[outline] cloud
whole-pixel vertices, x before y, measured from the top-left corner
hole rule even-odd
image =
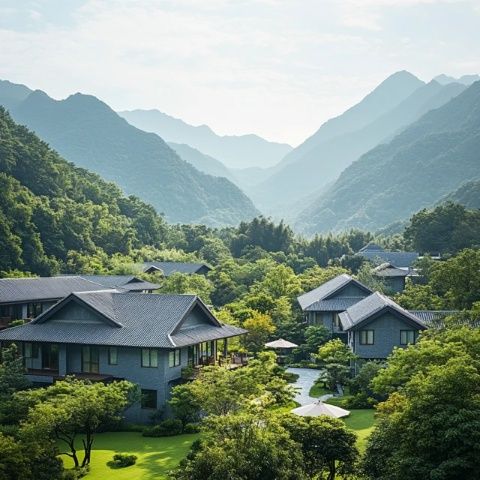
[[[426,77],[437,73],[454,60],[459,64],[480,55],[479,47],[469,44],[480,36],[462,25],[445,28],[439,25],[446,46],[439,50],[431,38],[432,32],[413,22],[390,22],[394,10],[409,16],[409,9],[401,8],[400,4],[417,5],[440,11],[440,7],[425,0],[324,0],[302,0],[302,9],[296,0],[143,0],[134,2],[117,0],[102,1],[96,0],[64,2],[58,11],[45,7],[50,3],[37,0],[28,5],[30,11],[38,13],[27,27],[13,20],[24,17],[12,1],[9,19],[0,20],[0,76],[44,90],[56,98],[62,98],[76,91],[94,94],[118,109],[139,108],[157,108],[194,124],[208,124],[220,133],[257,133],[269,138],[297,143],[318,128],[322,122],[351,106],[393,71],[406,68]],[[462,35],[470,37],[468,49]],[[76,4],[67,10],[65,4]]]

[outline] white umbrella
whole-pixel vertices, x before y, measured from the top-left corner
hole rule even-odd
[[[325,415],[330,417],[339,418],[348,416],[351,412],[336,406],[324,403],[322,401],[318,401],[313,403],[298,407],[292,410],[291,412],[298,415],[303,416],[316,416]]]
[[[266,343],[264,347],[271,348],[286,349],[299,347],[298,346],[297,344],[296,344],[283,339],[279,339],[274,341]]]

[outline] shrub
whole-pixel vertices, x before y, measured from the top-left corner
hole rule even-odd
[[[145,428],[142,435],[148,437],[153,437],[172,436],[181,434],[183,430],[183,425],[181,420],[177,419],[167,419],[157,425],[150,427]]]
[[[77,480],[85,476],[86,476],[89,471],[89,467],[85,467],[81,468],[77,468],[66,470],[64,470],[62,478],[64,479],[62,480]]]
[[[189,434],[194,433],[198,433],[200,430],[200,425],[198,424],[192,423],[188,423],[184,425],[183,429],[183,433],[187,433]]]
[[[112,468],[124,468],[135,464],[137,459],[137,456],[129,454],[115,454],[112,461],[111,461],[106,464]]]
[[[373,405],[377,403],[375,399],[370,397],[364,393],[358,393],[344,398],[344,404],[346,408],[355,409],[360,409],[373,408]]]

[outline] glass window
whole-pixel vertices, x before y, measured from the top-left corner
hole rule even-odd
[[[99,351],[98,347],[92,346],[82,346],[82,372],[87,373],[99,373]]]
[[[180,365],[181,363],[181,351],[180,349],[176,349],[169,352],[169,367],[175,367]]]
[[[34,318],[41,314],[42,312],[42,304],[40,303],[28,303],[27,306],[27,318]]]
[[[109,347],[108,350],[108,364],[111,365],[117,365],[118,363],[118,352],[117,347]]]
[[[157,407],[157,391],[155,390],[142,389],[141,392],[141,408],[144,409],[156,409]]]
[[[414,344],[415,342],[415,331],[413,330],[401,330],[400,333],[400,344],[403,345]]]
[[[51,370],[58,370],[58,353],[59,349],[57,344],[42,344],[42,369]]]
[[[360,330],[360,344],[363,345],[373,345],[374,343],[374,330]]]
[[[23,352],[24,364],[26,368],[33,368],[34,363],[34,359],[38,358],[38,344],[34,343],[26,342],[24,343],[23,344]]]
[[[158,353],[156,349],[143,348],[141,354],[141,366],[144,367],[154,368],[158,367]]]

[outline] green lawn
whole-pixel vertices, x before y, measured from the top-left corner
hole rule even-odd
[[[363,452],[366,446],[366,439],[373,429],[374,424],[375,422],[374,417],[375,409],[352,409],[351,413],[348,417],[344,418],[345,423],[348,428],[352,430],[356,433],[358,438],[357,445],[360,451]]]
[[[328,394],[332,394],[333,392],[319,384],[314,384],[311,388],[308,394],[312,397],[317,398],[323,395]]]
[[[200,434],[191,434],[172,437],[143,437],[139,432],[116,432],[112,433],[104,433],[96,435],[93,447],[90,472],[84,479],[89,480],[98,480],[113,479],[118,480],[155,479],[160,480],[168,478],[168,472],[176,466],[181,459],[185,457],[193,441],[198,438]],[[111,469],[107,464],[112,458],[115,453],[127,453],[136,455],[138,459],[135,465],[120,469]],[[62,456],[66,468],[71,468],[73,465],[70,458],[66,456]]]

